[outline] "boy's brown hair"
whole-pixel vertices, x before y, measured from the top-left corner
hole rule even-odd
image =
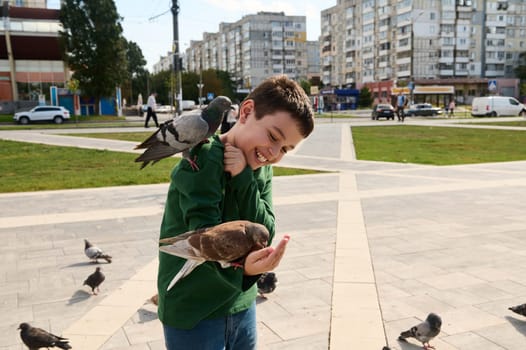
[[[288,112],[297,124],[300,132],[305,139],[313,130],[314,125],[313,112],[310,100],[300,85],[286,76],[282,75],[269,78],[264,81],[253,90],[246,98],[254,100],[255,115],[258,120],[265,116],[280,111]]]

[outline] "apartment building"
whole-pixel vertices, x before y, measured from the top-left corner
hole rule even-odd
[[[306,16],[289,16],[282,12],[259,12],[255,14],[243,16],[239,21],[231,23],[220,23],[218,33],[203,33],[203,40],[191,42],[185,53],[185,70],[197,72],[201,69],[213,68],[230,72],[239,92],[247,92],[268,77],[277,74],[284,74],[295,80],[305,79],[314,73],[308,71],[308,49],[306,37]]]
[[[371,87],[391,85],[416,87],[420,85],[450,85],[454,87],[455,97],[461,101],[469,102],[470,97],[487,93],[488,80],[499,80],[499,92],[511,95],[518,95],[517,82],[514,78],[514,68],[517,64],[519,54],[526,50],[526,2],[518,0],[338,0],[336,5],[321,12],[321,59],[322,83],[335,87],[355,86],[359,88],[365,84]]]

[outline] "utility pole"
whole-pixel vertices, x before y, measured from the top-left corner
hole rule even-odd
[[[179,50],[179,43],[178,20],[179,6],[177,0],[172,0],[172,5],[171,10],[173,17],[173,64],[174,74],[177,78],[176,86],[177,102],[177,115],[180,115],[182,112],[182,98],[183,100],[182,91],[182,75],[181,73],[182,67]]]

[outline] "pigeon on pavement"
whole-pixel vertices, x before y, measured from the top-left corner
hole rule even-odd
[[[400,341],[406,341],[406,338],[412,337],[422,342],[424,349],[434,349],[434,347],[429,344],[429,341],[435,337],[439,334],[441,329],[442,321],[440,317],[434,313],[430,313],[427,317],[425,321],[413,327],[408,330],[401,333],[398,339]]]
[[[192,169],[197,170],[199,169],[194,159],[190,159],[190,149],[195,146],[206,140],[215,133],[221,123],[223,118],[232,107],[232,101],[227,97],[223,96],[219,96],[210,102],[208,106],[203,109],[197,109],[179,116],[160,125],[159,129],[141,144],[135,147],[135,149],[147,149],[139,157],[135,159],[135,162],[143,162],[141,169],[151,162],[153,164],[162,159],[173,155],[182,152],[182,156],[190,162]]]
[[[101,272],[101,268],[97,267],[95,272],[88,276],[88,278],[84,281],[83,285],[87,285],[90,286],[94,295],[97,295],[97,291],[100,291],[99,287],[101,283],[105,280],[105,275]]]
[[[191,273],[193,269],[206,261],[216,261],[224,268],[232,266],[239,266],[239,261],[241,261],[251,252],[266,247],[269,239],[269,232],[264,225],[243,220],[237,220],[210,227],[187,232],[174,237],[167,238],[159,240],[161,244],[168,244],[159,247],[162,252],[188,259],[178,273],[177,273],[168,286],[167,290],[169,290],[182,278]]]
[[[257,285],[258,291],[262,298],[267,298],[263,295],[273,292],[275,289],[278,281],[276,276],[274,272],[264,272],[260,277],[257,282]]]
[[[526,316],[526,304],[522,304],[514,306],[507,308],[510,310],[514,312],[523,316]]]
[[[86,256],[94,261],[98,263],[98,259],[103,259],[110,263],[112,262],[112,258],[111,256],[106,254],[98,247],[94,246],[86,239],[85,240],[85,246],[84,251]]]
[[[42,348],[48,348],[57,347],[65,350],[73,348],[68,344],[68,339],[57,336],[46,331],[40,328],[33,327],[27,323],[21,323],[19,326],[20,332],[20,336],[25,345],[31,350],[36,350]]]

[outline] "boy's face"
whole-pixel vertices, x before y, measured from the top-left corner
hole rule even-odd
[[[252,100],[246,100],[240,107],[239,121],[235,135],[235,146],[241,149],[249,166],[254,170],[269,164],[274,164],[280,161],[285,154],[295,148],[300,141],[303,140],[303,136],[300,132],[297,125],[288,112],[279,111],[264,116],[258,121],[255,116],[254,104]]]

